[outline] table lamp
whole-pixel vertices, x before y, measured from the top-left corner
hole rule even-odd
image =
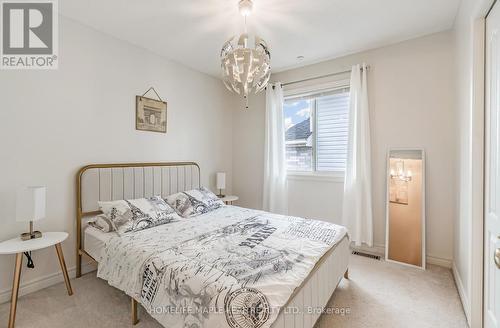
[[[28,187],[20,188],[17,193],[16,202],[16,221],[23,222],[29,221],[29,232],[22,233],[20,237],[23,240],[28,240],[42,237],[42,232],[33,230],[33,221],[37,221],[45,218],[46,214],[46,187],[42,186],[32,186]]]
[[[221,198],[226,196],[222,194],[222,189],[225,189],[226,187],[225,183],[226,173],[224,172],[218,172],[216,175],[216,186],[218,190],[219,188],[219,194],[217,195],[220,199]]]

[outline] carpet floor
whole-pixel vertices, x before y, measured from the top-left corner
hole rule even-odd
[[[456,328],[467,327],[466,321],[452,275],[450,270],[432,265],[425,271],[353,255],[350,259],[350,280],[343,279],[327,305],[332,309],[340,309],[343,314],[322,314],[315,328],[346,327],[363,328],[361,327],[413,327],[418,328],[433,327],[448,327]],[[121,327],[130,326],[130,302],[128,297],[118,290],[107,285],[107,283],[95,277],[95,273],[90,273],[71,282],[75,293],[71,298],[67,296],[64,284],[58,284],[20,298],[18,304],[16,327],[56,328]],[[139,315],[140,321],[136,328],[162,327],[141,308]],[[0,327],[7,327],[10,303],[0,304]]]

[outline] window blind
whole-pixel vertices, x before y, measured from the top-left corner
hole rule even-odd
[[[348,131],[349,97],[349,92],[344,89],[343,92],[316,98],[316,171],[345,171],[347,153]]]
[[[333,89],[317,90],[313,92],[296,94],[294,96],[293,94],[286,97],[285,102],[294,102],[302,100],[308,100],[315,99],[328,96],[342,94],[346,93],[349,94],[349,88],[336,88],[338,89]]]

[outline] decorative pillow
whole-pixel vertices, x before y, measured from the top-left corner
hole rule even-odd
[[[98,203],[101,210],[111,222],[118,234],[122,234],[146,229],[163,224],[170,223],[180,218],[173,208],[166,203],[160,196],[155,196],[150,198],[145,198],[130,200],[123,200],[104,202]]]
[[[217,196],[205,187],[200,188],[178,193],[168,196],[165,200],[168,204],[174,208],[178,214],[185,218],[192,217],[209,212],[224,206],[224,202],[220,200]]]
[[[110,219],[104,215],[100,215],[96,217],[94,221],[89,221],[89,225],[98,229],[106,233],[111,232],[115,230],[112,223]]]

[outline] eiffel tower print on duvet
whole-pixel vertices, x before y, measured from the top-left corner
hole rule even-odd
[[[143,198],[131,200],[122,200],[107,202],[99,202],[99,206],[102,212],[110,219],[114,229],[119,235],[146,229],[159,225],[170,223],[175,221],[181,219],[174,209],[169,205],[159,196],[155,196],[150,198]]]

